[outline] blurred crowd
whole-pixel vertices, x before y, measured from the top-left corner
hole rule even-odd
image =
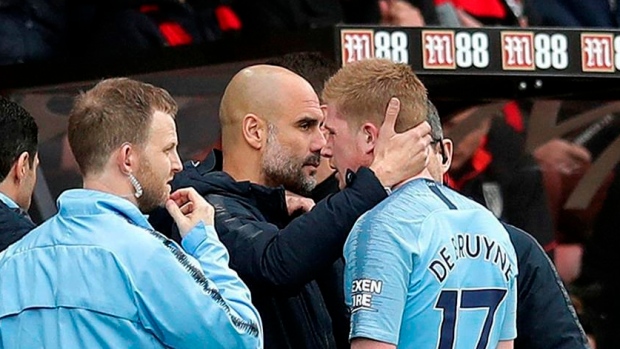
[[[238,35],[301,30],[331,26],[339,23],[356,24],[376,24],[414,26],[447,26],[514,25],[589,27],[613,28],[619,25],[616,1],[595,0],[584,3],[574,0],[550,0],[542,1],[520,0],[273,0],[133,0],[129,1],[21,0],[1,0],[0,5],[0,64],[50,60],[70,56],[95,56],[171,46],[198,44]]]

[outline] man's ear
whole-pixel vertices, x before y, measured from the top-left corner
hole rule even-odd
[[[440,155],[442,159],[440,160],[442,171],[443,174],[447,173],[450,167],[452,159],[454,147],[451,139],[444,139],[442,140],[443,144],[443,156]]]
[[[22,152],[19,156],[13,165],[14,174],[16,182],[20,182],[27,176],[31,166],[30,161],[30,154],[27,152]]]
[[[267,123],[263,119],[258,116],[254,114],[247,114],[244,118],[242,122],[242,128],[243,136],[246,142],[253,148],[257,150],[261,149],[266,141],[268,134],[268,130]]]
[[[120,148],[116,152],[116,162],[119,168],[122,173],[128,174],[132,173],[137,170],[138,155],[135,148],[132,144],[126,142],[122,144]]]
[[[379,128],[372,123],[368,122],[362,125],[360,131],[360,135],[362,138],[362,145],[365,153],[369,154],[373,152],[376,144],[379,133]]]

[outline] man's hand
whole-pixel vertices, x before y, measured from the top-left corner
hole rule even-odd
[[[392,98],[387,108],[384,121],[380,128],[378,137],[374,152],[374,160],[370,167],[384,187],[392,187],[401,182],[418,174],[427,166],[429,157],[429,147],[431,140],[430,132],[431,128],[428,122],[424,122],[414,128],[402,133],[396,133],[394,129],[397,117],[400,110],[400,101],[396,98]]]
[[[293,215],[294,213],[299,211],[303,212],[307,212],[311,210],[315,206],[315,202],[311,199],[296,194],[286,190],[285,194],[288,213],[289,215]]]
[[[169,199],[166,203],[166,208],[178,226],[181,237],[183,238],[201,221],[206,225],[214,225],[214,208],[192,188],[184,188],[178,190],[171,194]]]
[[[550,170],[559,172],[565,175],[569,175],[586,167],[591,163],[591,154],[587,149],[580,145],[574,144],[563,139],[556,138],[547,142],[535,149],[533,155],[540,165],[543,171],[548,171]]]
[[[419,9],[407,2],[402,0],[379,0],[379,5],[381,16],[381,24],[386,25],[414,27],[421,27],[425,25],[424,19]]]

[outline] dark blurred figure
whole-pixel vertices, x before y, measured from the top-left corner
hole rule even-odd
[[[529,232],[548,252],[553,248],[554,234],[553,225],[540,169],[532,157],[524,151],[523,137],[506,122],[504,113],[514,112],[511,107],[505,107],[499,115],[480,115],[477,106],[449,115],[443,120],[446,136],[454,139],[455,149],[447,184],[485,206],[505,222]]]
[[[21,106],[0,96],[0,147],[0,251],[4,250],[11,244],[17,241],[36,226],[25,212],[29,209],[36,181],[36,173],[39,162],[38,157],[38,128],[33,117]]]
[[[582,268],[580,276],[575,282],[575,286],[582,294],[585,312],[592,325],[597,344],[597,349],[610,349],[620,347],[620,342],[616,333],[620,325],[620,299],[617,294],[617,271],[620,266],[620,256],[617,252],[617,247],[620,243],[620,236],[617,231],[620,224],[620,164],[618,164],[610,175],[611,183],[606,191],[602,207],[595,219],[592,234],[586,241],[584,249]],[[620,130],[616,127],[614,139],[620,134]]]
[[[0,0],[0,65],[29,62],[43,61],[59,57],[64,53],[67,30],[66,21],[66,7],[65,0]]]

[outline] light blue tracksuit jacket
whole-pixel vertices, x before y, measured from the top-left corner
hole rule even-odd
[[[262,331],[259,314],[252,304],[248,288],[228,266],[229,255],[218,239],[213,227],[199,224],[181,241],[185,252],[175,243],[154,231],[143,214],[129,200],[97,191],[77,189],[64,192],[58,200],[59,213],[0,254],[0,348],[233,348],[262,348]]]

